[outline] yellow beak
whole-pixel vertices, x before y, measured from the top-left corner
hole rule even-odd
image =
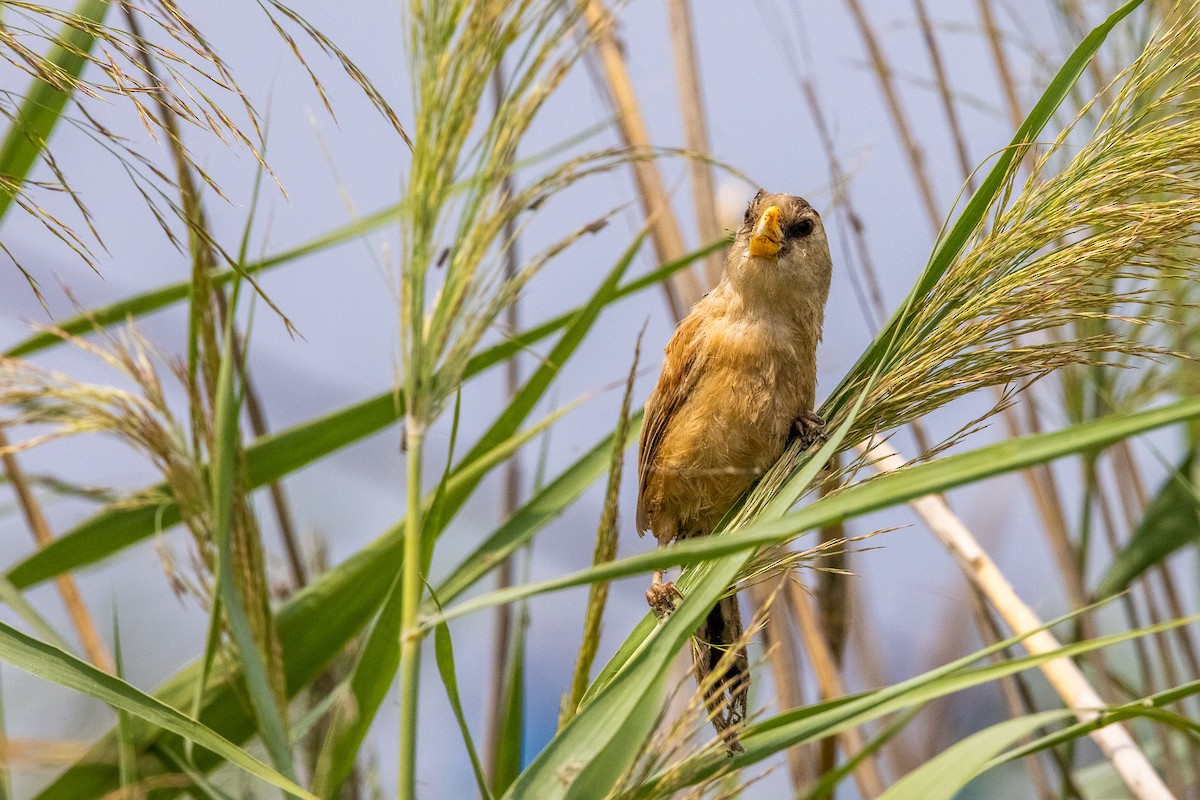
[[[774,257],[781,248],[783,235],[779,220],[781,211],[777,206],[770,206],[763,212],[755,226],[752,233],[749,246],[749,251],[752,256],[767,257]]]

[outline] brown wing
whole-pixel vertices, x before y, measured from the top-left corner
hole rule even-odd
[[[665,350],[665,357],[661,374],[654,390],[648,398],[639,443],[639,486],[636,522],[639,535],[650,529],[645,499],[650,471],[656,461],[657,451],[675,415],[683,405],[694,387],[700,371],[698,367],[702,352],[700,331],[703,315],[693,312],[681,322]]]

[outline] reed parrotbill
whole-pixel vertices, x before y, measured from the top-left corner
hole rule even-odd
[[[721,282],[691,309],[667,345],[661,375],[647,402],[639,447],[639,491],[637,521],[639,533],[651,530],[661,545],[680,538],[709,535],[731,507],[781,455],[793,435],[811,440],[822,435],[824,422],[814,413],[817,345],[820,339],[832,268],[827,238],[819,215],[803,198],[760,191],[749,205],[727,257]],[[736,734],[745,717],[750,675],[736,593],[731,593],[714,607],[693,638],[693,658],[697,679],[708,688],[705,698],[712,722],[731,750],[740,750]],[[678,591],[657,572],[646,597],[660,618],[672,610]]]

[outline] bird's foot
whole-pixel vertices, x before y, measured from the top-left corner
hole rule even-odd
[[[805,449],[815,443],[827,441],[826,422],[823,417],[812,411],[804,413],[793,422],[793,431]]]
[[[676,610],[677,600],[682,598],[682,595],[673,582],[664,583],[657,579],[647,590],[645,594],[648,603],[655,616],[661,621],[665,620]]]

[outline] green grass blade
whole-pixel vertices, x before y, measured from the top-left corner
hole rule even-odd
[[[707,559],[778,543],[803,532],[840,522],[852,517],[1051,460],[1100,447],[1149,430],[1200,416],[1200,400],[1185,400],[1140,413],[1099,419],[1054,432],[1017,438],[900,470],[835,493],[781,518],[754,523],[734,533],[681,541],[650,553],[629,557],[546,581],[521,585],[483,595],[447,609],[443,618],[448,619],[506,602],[603,580],[649,572],[654,569],[703,563]]]
[[[220,598],[220,589],[218,586],[212,600],[205,640],[205,647],[200,663],[200,672],[195,684],[191,708],[193,717],[199,717],[208,681],[222,638],[222,606]],[[192,759],[192,742],[185,742],[185,754],[189,761]]]
[[[996,756],[1018,740],[1042,726],[1056,722],[1070,715],[1069,711],[1060,710],[1039,713],[1006,720],[967,737],[906,775],[880,795],[878,800],[950,800],[973,779],[984,772]]]
[[[275,615],[289,697],[311,684],[333,656],[340,652],[377,610],[389,588],[401,550],[397,533],[394,528],[284,602]],[[243,742],[255,733],[254,715],[245,702],[245,689],[239,686],[240,667],[233,658],[218,658],[210,688],[206,694],[200,721],[233,742]],[[113,759],[114,737],[101,737],[89,754],[68,769],[38,795],[39,800],[81,800],[103,797],[117,787],[116,765]],[[157,698],[171,706],[182,707],[190,703],[201,666],[196,661],[176,674],[154,692]],[[181,738],[146,727],[135,731],[139,753],[166,746],[182,750]],[[220,760],[200,750],[196,753],[196,768],[207,772],[220,764]]]
[[[335,704],[343,700],[346,692],[344,684],[340,684],[317,702],[311,705],[293,724],[290,731],[292,740],[299,741],[311,734],[319,722],[332,711]]]
[[[803,798],[803,800],[823,800],[833,797],[838,785],[868,759],[874,757],[882,747],[903,731],[920,710],[918,706],[897,715],[893,720],[889,720],[886,726],[860,750],[847,758],[835,768],[822,775]]]
[[[323,797],[335,797],[346,779],[350,776],[368,729],[392,684],[399,666],[400,652],[399,632],[401,620],[401,598],[399,568],[379,615],[355,663],[348,686],[350,693],[348,703],[337,706],[314,771],[313,790]]]
[[[1200,541],[1200,496],[1194,483],[1195,453],[1191,452],[1166,480],[1148,507],[1138,528],[1115,556],[1096,590],[1096,597],[1104,598],[1121,591],[1149,568],[1159,563],[1182,546]]]
[[[490,472],[505,461],[519,449],[549,429],[552,425],[580,405],[578,401],[554,410],[536,423],[514,433],[506,439],[493,444],[489,450],[481,453],[474,459],[461,462],[442,482],[428,503],[429,509],[451,502],[448,498],[465,497]],[[444,527],[448,514],[442,507],[430,522]]]
[[[527,604],[521,603],[516,614],[516,624],[513,628],[509,662],[505,665],[503,695],[501,707],[502,716],[498,726],[500,733],[495,744],[493,793],[498,796],[503,795],[516,779],[521,770],[525,729],[524,696],[526,648],[529,613]]]
[[[236,396],[233,379],[238,367],[233,351],[232,322],[234,315],[230,312],[227,322],[216,394],[214,449],[210,477],[213,510],[216,516],[214,528],[218,559],[218,587],[231,634],[238,652],[260,734],[277,769],[294,781],[294,769],[284,710],[277,704],[265,660],[248,618],[235,572],[243,566],[234,564],[233,525],[233,507],[235,500],[240,403]]]
[[[0,602],[12,609],[15,613],[27,622],[30,626],[42,639],[67,652],[71,652],[73,648],[66,640],[25,598],[21,591],[8,580],[0,577]]]
[[[126,790],[126,796],[130,796],[132,787],[137,783],[136,754],[130,729],[130,714],[124,710],[118,710],[117,736],[118,740],[118,756],[119,778],[121,787]],[[125,681],[124,665],[117,610],[114,603],[113,612],[113,643],[116,675],[120,680]]]
[[[1200,680],[1195,680],[1153,695],[1107,709],[1095,719],[1087,722],[1077,722],[1013,750],[995,761],[1014,761],[1032,754],[1070,742],[1106,725],[1146,716],[1151,716],[1166,706],[1200,693]],[[1186,719],[1184,727],[1196,733],[1197,723]],[[1177,724],[1173,718],[1168,724]]]
[[[9,800],[13,797],[8,757],[0,759],[0,800]],[[0,679],[0,752],[9,753],[9,747],[4,709],[3,683]]]
[[[506,557],[528,542],[532,535],[558,516],[581,496],[583,492],[605,473],[612,451],[612,435],[610,434],[547,485],[538,491],[489,537],[459,563],[437,587],[436,592],[446,603],[455,598],[497,566]],[[630,421],[625,447],[630,445],[640,429],[641,412]]]
[[[240,271],[231,269],[212,272],[210,280],[214,288],[221,287],[232,282],[239,275],[254,275],[272,268],[288,264],[380,229],[394,221],[398,205],[394,205],[321,235],[306,243],[260,260],[245,263]],[[137,318],[187,299],[191,288],[190,280],[171,284],[84,312],[57,323],[55,326],[72,335],[84,335],[99,327],[106,327]],[[5,355],[11,357],[23,357],[61,344],[63,339],[52,332],[39,332],[28,337],[6,351]]]
[[[245,450],[250,487],[261,487],[337,450],[396,423],[404,415],[404,398],[390,390],[325,416],[259,439]],[[161,505],[107,509],[83,522],[9,570],[8,579],[22,590],[65,573],[97,562],[180,521],[179,510],[172,501]],[[567,325],[583,307],[551,320],[477,354],[470,360],[464,377],[472,377]],[[723,239],[629,283],[609,299],[609,303],[655,284],[726,243]],[[165,486],[161,485],[152,489],[170,496]]]
[[[192,784],[189,789],[196,792],[207,800],[236,800],[229,795],[223,792],[208,781],[206,777],[190,766],[189,761],[174,751],[166,748],[160,748],[158,752],[167,760],[174,769],[188,777]]]
[[[157,699],[65,652],[27,636],[0,621],[0,659],[18,668],[51,682],[102,701],[118,709],[123,710],[153,725],[192,741],[249,774],[299,797],[317,799],[292,781],[264,764],[209,728]]]
[[[459,727],[477,783],[481,796],[487,800],[492,800],[493,795],[486,779],[463,709],[459,693],[452,645],[448,625],[438,625],[435,631],[435,648],[436,664],[452,710]]]
[[[597,529],[596,541],[594,546],[592,564],[610,562],[617,553],[619,522],[618,498],[624,464],[625,444],[630,431],[632,395],[640,357],[643,328],[636,344],[626,383],[614,436],[619,444],[613,448],[609,468],[605,501]],[[591,670],[600,642],[602,623],[610,586],[609,582],[598,582],[590,585],[581,641],[571,682],[560,712],[560,727],[575,714],[590,682]]]
[[[501,442],[513,435],[540,400],[560,369],[574,353],[604,308],[613,301],[621,280],[639,251],[647,235],[643,230],[625,251],[586,304],[573,315],[556,344],[521,388],[510,400],[506,407],[459,464],[458,471],[483,458]],[[443,526],[463,504],[482,478],[481,474],[476,480],[468,481],[446,493],[442,522]]]
[[[23,183],[42,152],[71,94],[40,79],[34,79],[26,94],[0,147],[0,174],[15,184]],[[46,59],[65,75],[77,78],[87,63],[86,55],[94,45],[94,36],[72,25],[64,25],[58,41],[47,55]],[[86,23],[101,23],[108,10],[108,0],[81,0],[74,9],[73,16]],[[15,190],[0,188],[0,220],[10,207],[15,196]]]

